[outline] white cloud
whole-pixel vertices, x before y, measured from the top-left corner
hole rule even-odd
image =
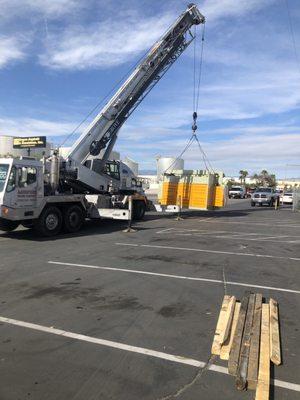
[[[258,10],[266,6],[271,4],[274,0],[226,0],[205,0],[201,6],[201,10],[206,17],[208,21],[212,21],[232,16],[241,16],[247,13],[253,12]]]
[[[139,19],[130,17],[124,19],[116,18],[99,23],[95,23],[85,27],[79,26],[74,26],[67,29],[63,32],[52,33],[47,40],[45,53],[40,56],[40,61],[42,65],[56,69],[69,69],[106,68],[112,66],[119,65],[131,59],[139,53],[149,48],[160,36],[169,24],[172,19],[171,14],[169,14],[159,17],[145,19],[140,17]]]
[[[62,15],[67,14],[83,6],[84,1],[80,0],[0,0],[0,16],[5,19],[12,19],[18,16],[22,16],[26,15],[31,14],[31,18],[35,13],[40,14],[46,17],[51,18],[55,18]]]
[[[12,37],[0,36],[0,69],[4,67],[9,63],[21,60],[25,58],[24,47],[24,43],[20,40],[16,38]]]
[[[67,122],[63,121],[50,121],[38,119],[28,118],[16,118],[12,119],[8,118],[0,118],[0,135],[25,136],[58,136],[70,134],[74,128],[74,123]]]
[[[267,135],[255,133],[250,133],[243,135],[237,135],[233,138],[219,141],[209,141],[205,134],[199,136],[200,141],[206,153],[214,168],[222,170],[228,175],[233,175],[238,173],[239,169],[243,168],[247,169],[250,173],[258,172],[265,168],[275,173],[279,176],[283,174],[286,164],[297,164],[299,160],[300,136],[299,130],[296,134],[279,134]],[[136,143],[121,141],[117,144],[118,150],[122,153],[130,156],[141,163],[140,168],[150,167],[155,168],[155,155],[159,154],[163,156],[178,156],[187,142],[187,136],[186,132],[182,132],[183,139],[174,138],[157,140],[147,143]],[[191,148],[184,154],[185,164],[185,168],[192,168],[199,169],[203,168],[202,156],[194,143]],[[295,175],[295,170],[290,173]]]

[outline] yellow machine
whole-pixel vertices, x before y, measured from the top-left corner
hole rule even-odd
[[[172,174],[165,174],[159,186],[159,191],[158,198],[160,206],[165,206],[176,205],[183,209],[208,210],[220,208],[226,205],[227,193],[225,185],[223,183],[223,172],[219,171],[216,173],[200,170],[179,170],[177,171],[173,171]]]

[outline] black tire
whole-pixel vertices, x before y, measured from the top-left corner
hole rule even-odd
[[[79,231],[81,228],[84,222],[84,216],[83,211],[81,207],[77,205],[72,205],[67,208],[64,213],[63,220],[64,230],[69,233],[73,233]]]
[[[145,214],[146,209],[146,205],[144,201],[134,201],[133,204],[133,220],[142,220]]]
[[[34,227],[42,236],[51,237],[57,235],[61,230],[63,221],[62,214],[59,208],[55,206],[47,206],[42,212],[40,216],[36,222]]]
[[[15,221],[11,221],[4,219],[0,218],[0,230],[7,232],[10,232],[14,230],[19,226],[19,222]]]
[[[251,206],[254,207],[255,207],[256,203],[251,201]]]

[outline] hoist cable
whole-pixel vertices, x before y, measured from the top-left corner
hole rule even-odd
[[[179,160],[188,149],[191,145],[194,140],[194,135],[192,135],[189,139],[186,145],[182,151],[168,167],[163,173],[163,174],[167,172],[176,162],[177,161]]]
[[[205,152],[202,147],[198,138],[196,134],[195,137],[195,138],[198,144],[199,149],[203,156],[203,160],[206,166],[208,171],[213,171],[211,172],[215,173],[214,169],[211,164]],[[207,167],[206,163],[208,164],[209,168]]]

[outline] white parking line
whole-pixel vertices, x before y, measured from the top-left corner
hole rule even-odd
[[[175,229],[173,228],[169,228],[165,229],[155,232],[159,234],[164,233],[168,231]]]
[[[129,273],[147,275],[178,279],[197,281],[221,284],[223,285],[223,280],[212,279],[206,278],[193,277],[177,275],[153,272],[140,270],[136,270],[121,268],[109,267],[81,264],[63,262],[55,261],[48,261],[49,264],[60,265],[74,267],[86,268],[103,270]],[[258,285],[245,283],[230,281],[226,281],[226,285],[230,285],[248,287],[258,288],[262,289],[278,291],[300,294],[300,291],[291,289],[282,288],[267,286]]]
[[[182,229],[173,228],[169,228],[169,229],[155,232],[158,234],[171,234],[177,236],[193,236],[197,237],[206,236],[218,238],[222,239],[235,240],[238,238],[242,240],[253,241],[263,241],[277,242],[280,240],[281,243],[298,243],[298,240],[281,240],[284,238],[299,238],[299,235],[281,235],[271,236],[266,234],[258,233],[241,232],[233,231],[216,231],[206,230],[188,229],[180,228]]]
[[[168,228],[167,230],[159,231],[155,232],[158,233],[163,233],[166,231],[172,231],[178,233],[182,233],[189,232],[192,234],[197,234],[202,235],[206,234],[210,235],[217,234],[225,234],[227,233],[231,235],[229,236],[246,236],[244,237],[253,236],[266,237],[270,237],[270,234],[261,233],[257,232],[247,232],[227,230],[218,230],[198,229],[175,228]],[[283,238],[288,237],[295,238],[299,238],[299,235],[277,235],[271,237],[278,238]]]
[[[233,252],[225,251],[221,251],[205,249],[188,248],[184,247],[167,246],[157,245],[134,244],[130,243],[121,243],[117,242],[116,245],[123,246],[143,247],[150,248],[167,249],[185,251],[191,251],[208,253],[217,254],[224,254],[238,256],[245,256],[263,258],[280,259],[285,260],[300,261],[300,258],[292,257],[288,257],[269,255],[264,254],[246,253]]]
[[[283,223],[277,222],[276,224],[272,223],[257,222],[239,221],[228,221],[214,220],[210,220],[209,223],[224,224],[237,224],[241,225],[242,224],[253,225],[270,226],[278,228],[284,227],[293,228],[300,228],[300,225],[294,224],[294,225]],[[198,219],[194,221],[201,222],[207,222],[204,220]]]
[[[33,330],[82,341],[108,347],[144,355],[182,364],[188,365],[199,368],[203,368],[207,365],[205,362],[189,358],[183,356],[179,356],[162,352],[140,347],[128,345],[123,343],[107,340],[85,335],[63,330],[32,323],[0,316],[0,322]],[[275,379],[271,382],[274,386],[294,391],[300,392],[300,385]],[[207,368],[210,370],[224,374],[228,374],[227,368],[213,364]]]

